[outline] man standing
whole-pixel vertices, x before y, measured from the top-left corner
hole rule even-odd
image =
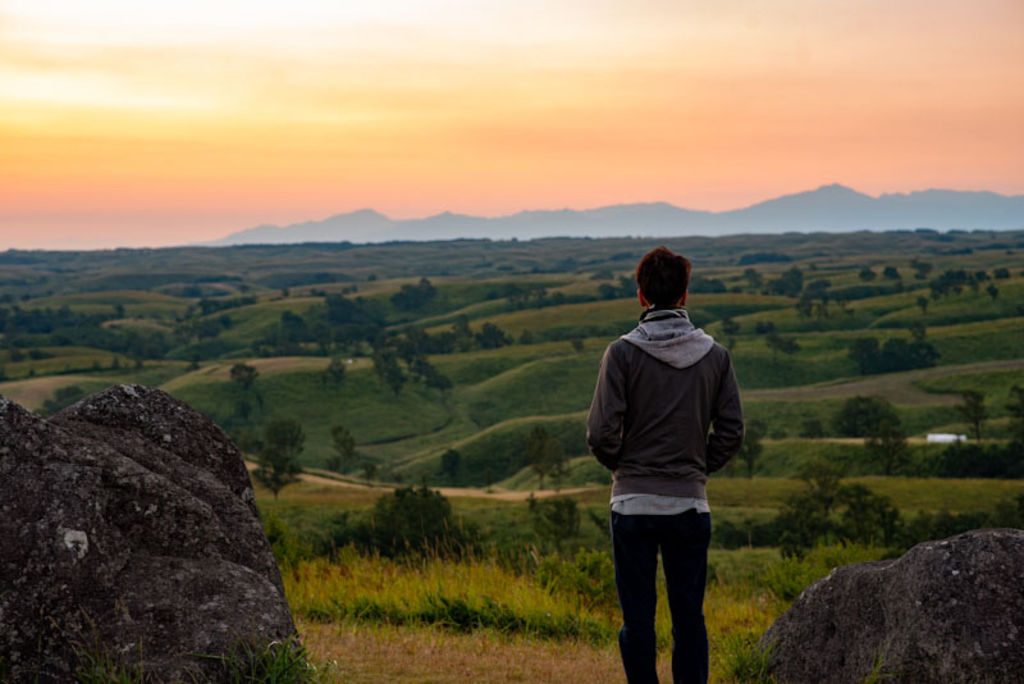
[[[673,628],[672,670],[675,683],[708,681],[708,643],[702,608],[710,531],[710,513],[705,494],[706,475],[723,467],[742,445],[743,425],[738,388],[728,351],[691,323],[684,309],[691,267],[690,261],[662,246],[645,255],[636,269],[639,303],[645,307],[638,326],[606,348],[587,422],[587,441],[592,454],[613,473],[611,524],[617,592],[624,617],[618,643],[629,683],[657,682],[655,624],[657,554],[661,551]]]

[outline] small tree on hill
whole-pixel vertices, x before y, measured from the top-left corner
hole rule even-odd
[[[326,385],[337,387],[341,385],[344,380],[346,371],[344,360],[340,358],[336,357],[331,359],[329,364],[321,376],[322,381]]]
[[[329,460],[328,465],[329,469],[339,472],[342,470],[347,470],[355,456],[355,441],[353,435],[346,427],[339,425],[331,427],[332,449],[336,452]]]
[[[888,420],[898,425],[898,417],[892,404],[886,400],[878,397],[871,397],[855,396],[846,400],[833,419],[833,429],[836,434],[847,437],[868,437],[879,433],[880,427],[883,421]]]
[[[538,489],[543,489],[544,476],[555,475],[560,479],[562,474],[557,472],[564,467],[565,454],[560,443],[556,440],[551,439],[544,427],[538,425],[534,427],[528,437],[526,455],[528,461],[539,479]]]
[[[757,419],[753,419],[747,422],[742,445],[739,452],[740,459],[746,464],[747,470],[747,477],[752,479],[754,472],[757,460],[763,451],[763,447],[762,440],[767,433],[767,426],[761,421]]]
[[[460,466],[461,456],[459,452],[454,449],[448,449],[441,455],[441,474],[453,480],[456,478]]]
[[[487,322],[483,325],[481,332],[476,334],[475,338],[480,347],[484,349],[495,349],[509,344],[509,340],[505,332],[495,324]]]
[[[385,347],[376,349],[373,357],[374,369],[382,383],[390,389],[397,396],[399,395],[403,386],[407,379],[400,367],[393,351]]]
[[[988,415],[985,403],[984,395],[979,392],[973,391],[966,391],[961,394],[963,402],[955,407],[957,411],[961,414],[971,427],[971,431],[978,442],[982,439],[982,429]]]
[[[773,362],[777,361],[777,353],[781,352],[791,356],[801,348],[795,339],[782,337],[773,331],[766,334],[766,342],[773,353]]]
[[[569,498],[554,498],[538,500],[531,494],[527,501],[529,511],[535,532],[542,541],[551,542],[557,550],[561,550],[562,544],[566,539],[578,535],[580,527],[580,514],[577,502]]]
[[[899,418],[887,417],[882,418],[872,434],[867,437],[865,444],[867,450],[872,459],[882,467],[884,475],[889,476],[897,473],[906,465],[908,457],[908,451],[906,439],[900,427]]]
[[[249,391],[253,386],[259,374],[256,368],[244,363],[235,363],[230,370],[230,376],[231,380],[239,385],[243,391]]]
[[[273,493],[276,500],[281,489],[298,480],[298,476],[302,471],[298,458],[304,447],[305,436],[300,424],[292,418],[279,418],[268,422],[264,432],[264,446],[257,460],[258,468],[253,472],[253,476]]]
[[[368,484],[372,482],[376,477],[378,468],[376,463],[366,458],[362,463],[362,468],[364,477]]]

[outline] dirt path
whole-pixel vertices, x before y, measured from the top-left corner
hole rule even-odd
[[[883,396],[895,404],[926,405],[950,405],[960,403],[960,394],[926,392],[913,383],[923,379],[971,373],[1024,369],[1024,359],[1014,359],[950,366],[942,366],[870,377],[850,382],[820,384],[771,389],[748,390],[743,392],[743,399],[751,401],[810,401],[826,399],[846,398],[857,395],[868,396]]]
[[[429,487],[447,497],[468,497],[483,498],[504,501],[525,501],[532,495],[537,499],[566,495],[578,494],[593,491],[593,487],[564,488],[557,492],[553,490],[530,491],[485,489],[466,487]],[[299,477],[302,482],[333,487],[380,491],[385,492],[394,491],[395,487],[388,485],[368,485],[316,474],[315,472],[304,472]],[[250,471],[258,467],[255,463],[247,461],[246,466]]]

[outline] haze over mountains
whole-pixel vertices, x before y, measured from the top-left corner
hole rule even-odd
[[[713,236],[742,233],[882,231],[887,230],[909,230],[925,227],[937,230],[966,229],[1024,229],[1024,195],[1006,196],[990,192],[931,190],[907,193],[884,194],[876,198],[835,183],[810,191],[787,195],[735,210],[714,212],[685,209],[666,203],[626,204],[583,210],[528,211],[492,218],[446,213],[422,219],[395,220],[369,209],[336,215],[320,221],[311,221],[284,226],[264,225],[246,229],[205,244],[211,246],[351,241],[359,243],[404,240],[439,240],[463,238],[526,239],[557,236],[586,237],[642,236],[661,237],[692,235]]]

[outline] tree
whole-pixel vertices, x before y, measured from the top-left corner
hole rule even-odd
[[[334,356],[324,371],[322,377],[323,383],[335,386],[340,386],[344,379],[346,370],[344,360]]]
[[[833,429],[836,434],[847,437],[867,437],[879,433],[880,426],[884,420],[890,420],[898,424],[898,417],[892,404],[886,400],[878,397],[855,396],[846,400],[833,419]]]
[[[808,484],[808,495],[816,502],[827,517],[835,504],[838,497],[842,474],[841,470],[837,465],[822,458],[816,458],[805,465],[800,471],[798,476]]]
[[[755,469],[756,461],[763,451],[763,446],[761,442],[767,431],[767,426],[761,421],[757,419],[753,419],[748,421],[745,429],[743,442],[738,455],[747,467],[747,477],[752,479]]]
[[[456,478],[459,468],[461,460],[461,455],[457,450],[449,448],[441,455],[441,474],[446,476],[453,480]]]
[[[454,520],[450,503],[441,493],[424,486],[418,487],[397,488],[392,495],[385,495],[378,498],[372,510],[372,523],[363,532],[369,549],[388,557],[428,551],[435,553],[457,552],[467,540],[464,528]]]
[[[305,436],[300,423],[290,418],[280,418],[269,421],[264,431],[264,446],[257,459],[258,467],[252,475],[273,493],[276,501],[280,489],[298,480],[298,476],[302,471],[298,458],[304,447]]]
[[[800,478],[806,482],[805,491],[788,499],[774,521],[776,528],[780,530],[779,539],[782,554],[787,557],[800,555],[807,549],[812,548],[823,539],[828,540],[835,529],[835,525],[830,519],[830,513],[840,496],[840,471],[832,464],[821,459],[817,459],[808,463],[800,472]]]
[[[476,334],[475,338],[480,347],[484,349],[495,349],[509,344],[509,340],[505,332],[500,329],[497,325],[488,322],[483,325],[481,332]]]
[[[382,383],[390,389],[397,396],[399,395],[402,387],[407,379],[400,367],[394,353],[390,348],[384,347],[379,347],[374,351],[373,362],[375,372]]]
[[[551,475],[561,468],[564,461],[564,451],[559,442],[550,438],[544,427],[538,425],[532,429],[527,439],[526,458],[539,479],[538,489],[543,489],[543,481],[545,476]]]
[[[768,287],[769,293],[793,297],[798,297],[803,288],[803,273],[798,267],[794,266],[787,271],[780,275],[780,277],[770,282]]]
[[[339,425],[331,427],[332,447],[335,452],[335,461],[336,467],[332,467],[331,469],[339,472],[343,469],[347,470],[355,455],[355,441],[353,435],[346,427]]]
[[[405,284],[401,286],[400,291],[391,297],[391,301],[395,307],[405,311],[419,309],[436,296],[437,291],[427,278],[423,277],[417,285]]]
[[[250,390],[253,386],[255,381],[259,374],[256,368],[241,362],[233,365],[230,371],[230,376],[231,380],[238,384],[244,391]]]
[[[748,286],[752,289],[760,288],[763,283],[763,278],[757,270],[753,268],[746,268],[743,273],[743,278],[747,280]]]
[[[870,267],[866,266],[859,271],[858,276],[861,281],[868,282],[873,280],[877,277],[875,273]]]
[[[866,439],[865,445],[869,455],[882,468],[884,475],[891,476],[904,468],[908,460],[908,451],[906,439],[900,427],[899,419],[895,417],[885,416],[880,421],[875,429]]]
[[[925,324],[920,321],[913,321],[908,327],[908,331],[910,332],[912,340],[916,342],[923,342],[925,339],[927,331]]]
[[[986,289],[987,293],[993,301],[997,299],[999,292],[999,288],[994,284],[989,284]]]
[[[813,300],[805,294],[800,297],[795,306],[798,316],[802,319],[808,318],[812,315],[814,307]]]
[[[838,501],[846,507],[841,516],[840,532],[845,539],[864,545],[876,545],[891,546],[901,528],[900,513],[888,497],[876,494],[860,483],[841,487],[838,494]]]
[[[899,338],[889,338],[880,348],[877,338],[857,338],[853,342],[848,350],[848,357],[856,363],[861,374],[883,373],[934,366],[939,354],[932,345],[922,340],[909,341]]]
[[[900,280],[901,277],[896,267],[890,265],[886,265],[883,270],[883,277],[887,279],[894,280]]]
[[[527,501],[529,511],[535,532],[542,540],[552,542],[556,549],[561,550],[562,543],[568,538],[578,535],[580,526],[580,514],[577,502],[569,498],[554,498],[538,500],[531,494]]]
[[[777,353],[780,352],[790,355],[801,349],[795,339],[782,337],[773,331],[766,335],[766,342],[773,353],[773,362],[777,361]]]
[[[369,459],[365,459],[362,463],[362,468],[364,477],[368,484],[376,477],[377,471],[377,464]]]
[[[926,279],[929,274],[933,269],[933,264],[926,262],[920,261],[915,258],[911,262],[911,267],[916,271],[915,278],[922,280]]]
[[[918,296],[916,302],[918,307],[921,309],[922,315],[926,314],[929,303],[928,298],[923,296]]]
[[[976,391],[966,391],[961,394],[964,403],[955,406],[956,410],[960,413],[969,424],[972,432],[977,441],[982,440],[982,431],[983,425],[988,416],[984,401],[984,395]]]

